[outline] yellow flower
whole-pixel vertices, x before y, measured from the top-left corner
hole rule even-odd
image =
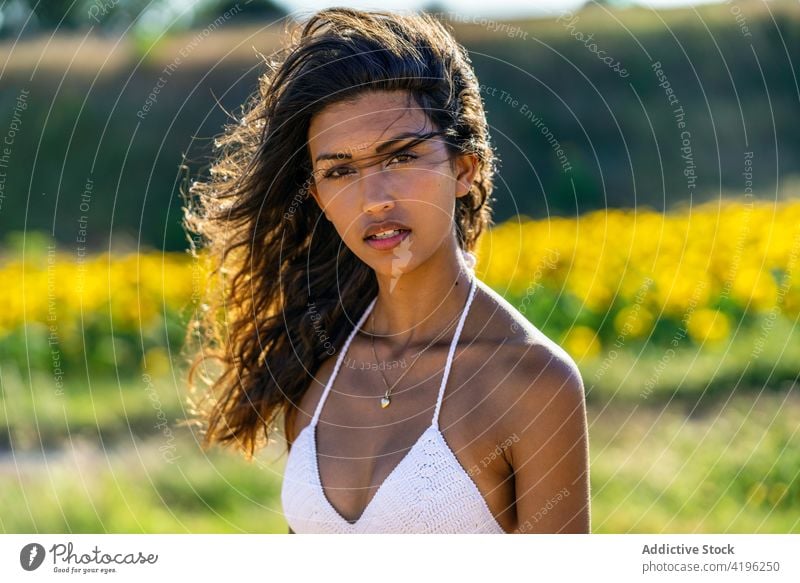
[[[621,309],[614,319],[614,327],[618,334],[628,337],[637,338],[644,336],[652,330],[654,319],[652,313],[642,306],[633,305]]]
[[[595,331],[588,327],[584,326],[574,326],[567,334],[562,343],[563,348],[579,363],[586,358],[590,359],[597,356],[601,351],[602,347],[596,335]]]
[[[737,273],[731,287],[731,296],[738,300],[738,304],[745,305],[749,304],[750,309],[758,311],[767,311],[774,306],[777,294],[777,288],[773,276],[768,272],[761,269],[747,267]]]
[[[717,310],[706,308],[702,308],[693,312],[690,316],[687,325],[687,329],[692,339],[700,343],[705,342],[718,342],[727,338],[730,330],[730,324],[727,315]]]

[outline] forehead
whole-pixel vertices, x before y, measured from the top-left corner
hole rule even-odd
[[[312,118],[309,127],[308,143],[312,161],[316,160],[318,155],[328,153],[339,153],[357,156],[359,152],[374,152],[376,147],[395,136],[407,132],[423,132],[432,130],[433,126],[427,116],[406,91],[382,91],[362,94],[352,101],[332,104],[328,106]]]

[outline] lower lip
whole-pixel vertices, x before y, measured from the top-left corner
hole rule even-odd
[[[365,242],[375,249],[380,250],[388,250],[394,248],[410,234],[410,231],[402,231],[394,236],[388,238],[378,239],[366,239]]]

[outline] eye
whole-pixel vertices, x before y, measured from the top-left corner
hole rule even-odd
[[[408,158],[412,160],[417,158],[417,156],[408,152],[401,152],[396,154],[389,160],[393,160],[397,158],[404,158],[402,157]]]
[[[327,179],[336,179],[341,178],[345,175],[338,175],[334,173],[349,169],[346,167],[336,167],[329,170],[323,174],[323,177]]]
[[[331,169],[324,173],[323,177],[327,179],[338,179],[350,174],[348,166],[339,166]],[[403,164],[407,163],[411,160],[419,158],[417,156],[407,151],[403,151],[394,154],[389,160],[390,162],[398,158],[406,159],[399,163]],[[340,172],[347,172],[344,174],[336,174]]]

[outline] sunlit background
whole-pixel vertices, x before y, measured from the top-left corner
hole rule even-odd
[[[494,201],[496,224],[480,243],[478,275],[577,360],[586,386],[591,444],[592,527],[595,532],[800,532],[799,368],[800,260],[800,65],[800,8],[793,2],[546,2],[496,1],[364,3],[123,0],[45,2],[14,0],[0,5],[0,272],[4,302],[0,315],[0,529],[5,532],[287,532],[279,501],[284,443],[277,440],[248,464],[231,451],[201,452],[196,432],[178,423],[186,417],[185,365],[180,356],[186,325],[208,282],[205,263],[190,258],[181,221],[180,188],[203,172],[214,138],[252,91],[263,68],[259,57],[279,47],[285,25],[326,5],[427,10],[446,22],[469,51],[480,82],[500,169]],[[179,170],[185,154],[191,177]]]

